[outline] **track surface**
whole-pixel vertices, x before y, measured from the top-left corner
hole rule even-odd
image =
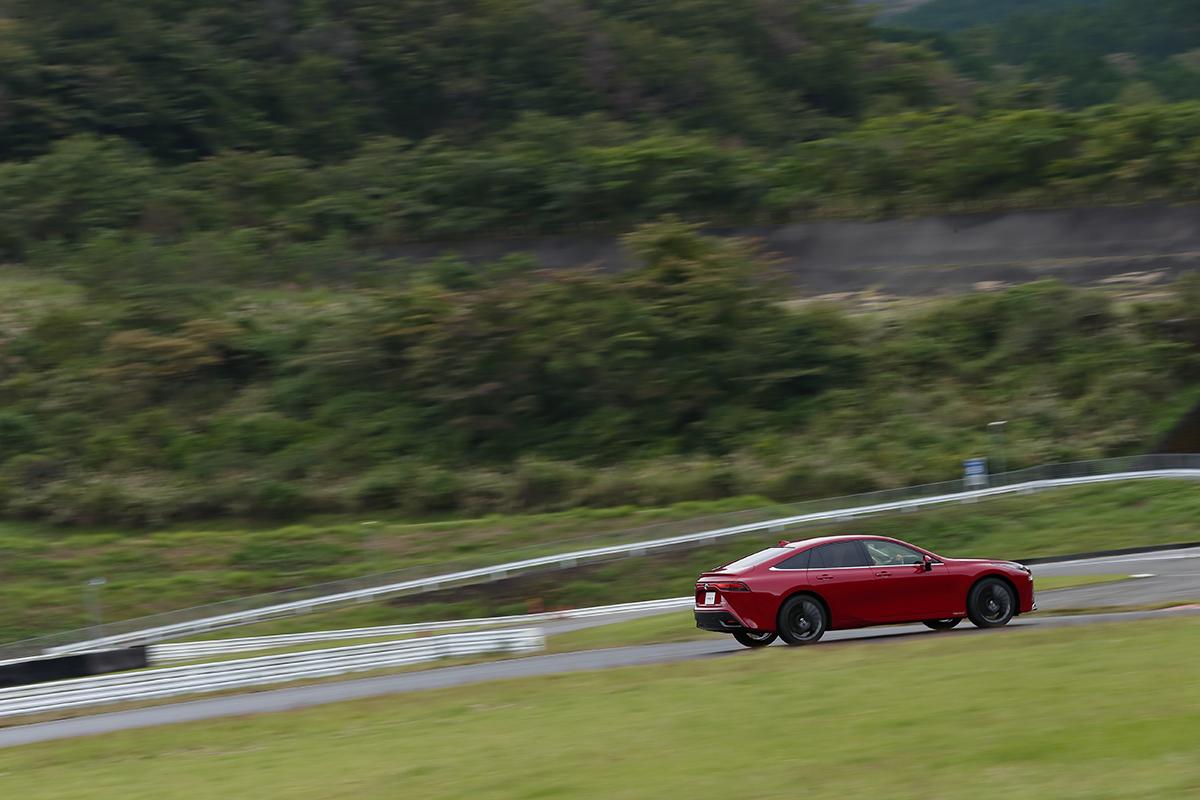
[[[1041,612],[1052,612],[1062,609],[1109,606],[1136,606],[1175,601],[1200,601],[1200,547],[1151,553],[1123,555],[1037,565],[1031,567],[1035,578],[1055,576],[1120,574],[1149,576],[1114,584],[1103,584],[1039,594],[1037,599]]]
[[[605,649],[525,658],[221,697],[0,729],[0,747],[6,747],[166,724],[294,709],[367,697],[456,686],[506,678],[529,677],[711,657],[734,657],[746,651],[727,637],[715,635],[710,639],[679,643]],[[1043,612],[1083,606],[1113,606],[1194,600],[1200,600],[1200,548],[1184,550],[1073,561],[1033,566],[1035,576],[1105,574],[1147,574],[1136,580],[1039,594],[1038,603]],[[1037,615],[1017,619],[1002,631],[979,631],[966,626],[949,633],[932,633],[919,626],[893,626],[829,633],[822,642],[897,642],[917,636],[1005,635],[1007,631],[1194,615],[1200,616],[1200,608],[1175,610],[1060,616]],[[546,625],[550,634],[615,621],[611,618],[601,621],[586,619]]]

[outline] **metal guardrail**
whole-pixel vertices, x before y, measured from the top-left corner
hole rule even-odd
[[[369,601],[384,596],[422,592],[505,578],[538,570],[570,567],[602,560],[711,543],[724,538],[764,532],[775,533],[800,527],[880,513],[917,510],[923,507],[1056,487],[1151,478],[1200,479],[1200,455],[1152,455],[1048,465],[990,476],[990,488],[965,491],[961,480],[776,506],[674,523],[665,523],[610,535],[618,540],[689,528],[691,532],[480,566],[448,571],[438,574],[411,570],[382,574],[215,604],[14,643],[0,649],[0,655],[16,656],[40,653],[66,653],[158,641],[325,608],[341,603]],[[715,526],[697,531],[702,524]]]
[[[305,680],[421,663],[446,658],[500,652],[522,653],[541,650],[545,644],[543,632],[535,627],[496,631],[482,631],[391,642],[367,644],[280,655],[265,656],[206,664],[155,669],[0,689],[0,717],[49,713],[98,705],[142,701]]]
[[[591,618],[641,612],[666,611],[691,607],[695,598],[691,595],[685,597],[520,615],[455,620],[285,634],[151,645],[148,651],[152,664],[191,660],[313,643],[394,636],[473,627],[487,627],[514,624],[528,624],[558,620]]]

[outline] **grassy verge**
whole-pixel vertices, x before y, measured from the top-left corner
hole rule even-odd
[[[45,526],[0,522],[0,606],[11,612],[0,616],[0,642],[88,625],[82,587],[88,579],[103,575],[107,580],[102,596],[106,619],[123,619],[263,593],[394,570],[412,569],[426,573],[584,547],[594,543],[654,537],[692,529],[693,521],[769,505],[763,498],[745,497],[708,502],[690,502],[654,509],[621,507],[457,520],[413,521],[383,514],[365,518],[323,517],[283,527],[255,528],[221,525],[201,529],[179,528],[148,532],[110,530],[66,531]],[[289,632],[285,625],[271,628],[271,632]]]
[[[1190,678],[1200,649],[1200,622],[1189,619],[990,636],[932,637],[885,646],[853,644],[797,651],[778,647],[723,659],[506,682],[350,703],[276,715],[158,728],[0,752],[0,773],[10,794],[27,799],[159,798],[165,786],[177,800],[232,796],[268,798],[389,798],[402,794],[422,798],[647,797],[711,791],[714,759],[720,758],[720,779],[735,782],[740,797],[795,798],[800,780],[806,797],[975,798],[1186,798],[1200,790],[1200,687]]]
[[[551,653],[591,650],[605,648],[709,639],[723,635],[697,629],[691,611],[676,611],[667,613],[557,634],[548,637],[546,652]]]
[[[1090,615],[1110,613],[1125,613],[1162,610],[1190,606],[1200,606],[1200,589],[1193,599],[1175,599],[1120,606],[1106,605],[1099,605],[1059,608],[1055,608],[1052,613],[1056,616],[1069,616]]]
[[[701,514],[729,511],[756,502],[746,498],[719,504],[688,503],[652,512],[624,509],[420,524],[381,520],[302,525],[268,530],[167,531],[143,535],[93,534],[62,535],[0,527],[0,604],[15,611],[0,620],[0,640],[58,629],[83,622],[81,583],[88,575],[105,574],[104,600],[108,618],[122,618],[274,589],[408,565],[438,569],[470,553],[478,565],[536,553],[563,552],[587,543],[626,538],[631,525],[662,523],[650,536],[700,529],[712,520],[691,521]],[[792,538],[831,533],[879,533],[911,540],[949,556],[1019,557],[1200,540],[1200,487],[1187,481],[1146,481],[1063,489],[973,503],[935,507],[916,513],[870,517],[788,532]],[[241,636],[467,617],[526,613],[532,610],[586,606],[688,594],[696,573],[745,554],[779,537],[753,535],[694,550],[525,577],[517,580],[335,610],[222,631],[217,636]],[[333,553],[356,548],[359,555],[342,564],[321,562]],[[254,562],[246,552],[259,553],[266,561]]]
[[[1078,576],[1061,576],[1039,577],[1035,578],[1035,587],[1038,592],[1050,591],[1061,589],[1078,588],[1122,581],[1130,579],[1129,575],[1082,575]]]

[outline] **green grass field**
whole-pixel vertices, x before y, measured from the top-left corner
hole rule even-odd
[[[480,566],[534,553],[561,552],[587,543],[627,538],[629,526],[662,523],[666,526],[650,535],[696,529],[706,523],[679,522],[754,502],[748,498],[718,504],[686,504],[652,512],[624,509],[411,524],[398,520],[317,521],[278,529],[167,530],[150,533],[66,533],[8,525],[0,527],[0,605],[15,612],[0,618],[0,640],[84,625],[83,581],[99,573],[109,579],[103,596],[107,619],[118,619],[402,566],[435,567],[467,557]],[[836,532],[882,533],[908,539],[949,556],[1018,557],[1184,541],[1200,540],[1200,486],[1184,481],[1147,481],[1066,489],[856,520],[781,534],[793,538]],[[220,637],[387,624],[434,619],[525,613],[533,608],[576,607],[688,594],[696,573],[741,555],[778,538],[756,535],[656,558],[628,559],[579,570],[547,573],[480,589],[422,596],[398,603],[378,603],[219,632]]]
[[[498,683],[363,701],[282,714],[169,727],[0,751],[0,779],[8,796],[31,800],[251,797],[334,800],[338,798],[640,798],[727,793],[746,798],[1108,798],[1193,798],[1200,790],[1200,687],[1193,678],[1200,653],[1200,620],[1190,619],[986,635],[932,636],[885,644],[846,644],[802,649],[772,648],[728,658]]]
[[[594,542],[670,534],[679,523],[768,504],[765,499],[748,497],[709,502],[691,502],[655,509],[623,507],[516,516],[494,516],[476,519],[414,521],[387,515],[356,518],[316,517],[305,522],[274,528],[220,524],[200,529],[176,528],[155,531],[65,530],[47,526],[0,522],[0,607],[15,611],[0,618],[0,641],[87,625],[81,586],[91,577],[104,576],[108,581],[102,596],[106,619],[123,619],[256,594],[401,569],[435,570],[458,564],[484,566],[500,560],[576,548]]]

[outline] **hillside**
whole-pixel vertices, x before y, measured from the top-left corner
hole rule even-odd
[[[1200,38],[1200,6],[1189,0],[1165,0],[1154,4],[1152,12],[1139,0],[1010,0],[1006,2],[936,0],[911,12],[887,19],[889,25],[950,33],[927,42],[948,56],[964,74],[989,82],[1001,80],[1015,68],[1024,79],[1049,89],[1058,102],[1077,108],[1111,102],[1131,106],[1194,98],[1200,90],[1200,62],[1195,51]]]
[[[988,209],[1121,202],[1192,200],[1200,72],[1178,49],[1196,31],[1190,4],[1164,4],[1152,20],[1133,20],[1134,6],[1117,0],[1095,19],[1071,15],[1005,29],[981,41],[875,28],[850,0],[805,0],[793,3],[723,2],[484,3],[370,2],[241,5],[219,0],[187,4],[122,0],[90,10],[73,3],[6,0],[0,44],[0,258],[71,277],[93,269],[120,273],[135,261],[162,283],[175,276],[263,284],[375,271],[380,249],[401,242],[596,228],[619,232],[670,213],[703,222],[757,224],[821,217],[887,217],[944,212],[966,201]],[[1126,93],[1137,102],[1083,109]],[[1115,51],[1148,60],[1108,62]]]
[[[649,4],[635,0],[547,3],[530,0],[504,2],[405,0],[250,4],[225,0],[113,0],[92,8],[61,0],[5,0],[1,5],[0,48],[8,113],[0,117],[0,152],[27,155],[43,152],[48,142],[76,134],[120,136],[158,158],[180,163],[229,149],[263,151],[325,161],[347,156],[375,135],[420,139],[440,133],[464,139],[504,128],[527,112],[580,118],[589,114],[632,123],[669,124],[758,139],[793,139],[858,115],[876,100],[891,97],[908,106],[907,88],[887,79],[889,70],[912,68],[915,85],[931,81],[921,52],[889,46],[877,38],[850,0],[805,0],[765,4],[750,0],[670,0]]]
[[[926,0],[926,2],[910,3],[907,8],[895,12],[885,20],[890,25],[940,31],[957,31],[977,26],[994,25],[1015,16],[1034,13],[1048,13],[1103,4],[1110,0]]]
[[[956,70],[937,36],[894,41],[848,0],[507,3],[350,0],[299,4],[120,0],[91,9],[61,0],[0,3],[0,263],[0,476],[0,515],[66,524],[150,525],[206,517],[271,518],[400,507],[415,514],[478,513],[722,497],[745,492],[781,498],[949,478],[994,417],[1021,418],[1013,464],[1130,452],[1148,447],[1189,402],[1197,378],[1194,282],[1149,305],[1047,282],[873,317],[839,305],[796,304],[752,245],[700,236],[687,222],[761,224],[813,217],[893,217],[949,209],[1196,200],[1200,100],[1061,109],[1055,81],[1014,75],[982,56]],[[561,230],[625,232],[627,272],[579,268],[545,275],[529,258],[402,260],[402,244]],[[1134,26],[1128,44],[1160,56],[1175,45]],[[1162,13],[1187,33],[1188,6],[1171,2]]]
[[[745,242],[702,237],[684,225],[668,223],[641,229],[624,240],[639,267],[614,274],[584,269],[544,274],[516,258],[470,269],[450,259],[377,277],[356,289],[239,289],[221,285],[126,283],[95,274],[79,282],[14,277],[0,306],[0,515],[62,523],[140,525],[214,516],[288,518],[311,512],[402,508],[415,514],[472,513],[674,501],[754,494],[790,499],[955,477],[962,458],[983,450],[986,422],[1012,419],[1012,465],[1145,451],[1184,409],[1196,383],[1200,324],[1195,280],[1155,304],[1118,304],[1107,294],[1050,282],[926,304],[891,314],[853,316],[834,304],[791,304],[770,269]]]
[[[930,2],[932,0],[854,0],[860,5],[878,12],[878,16],[883,18],[904,13],[912,10]]]

